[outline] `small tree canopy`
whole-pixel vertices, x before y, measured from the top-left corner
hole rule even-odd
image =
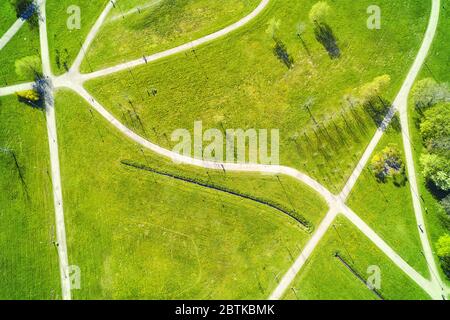
[[[438,241],[436,246],[437,248],[437,255],[440,257],[450,257],[450,236],[449,234],[445,234],[445,235],[440,237]]]
[[[428,109],[424,112],[422,120],[420,124],[420,131],[423,139],[430,152],[435,148],[439,149],[439,141],[443,141],[450,138],[450,103],[439,103],[433,107]]]
[[[314,4],[309,13],[309,18],[312,23],[323,24],[324,24],[331,13],[331,8],[326,1],[320,1],[315,4]]]
[[[26,90],[24,91],[16,92],[16,95],[20,98],[24,99],[28,101],[35,102],[40,100],[40,98],[39,93],[34,90]]]
[[[41,74],[41,65],[40,60],[38,56],[27,56],[15,61],[15,71],[18,76],[23,79],[30,80],[30,79],[34,79]]]
[[[415,106],[420,109],[430,107],[439,102],[446,101],[450,101],[450,94],[449,89],[447,84],[438,84],[434,79],[430,78],[426,78],[417,82],[417,83],[412,90],[411,95],[413,99]]]

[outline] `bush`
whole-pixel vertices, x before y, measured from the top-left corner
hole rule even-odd
[[[438,256],[441,262],[441,265],[443,270],[447,277],[448,278],[450,279],[450,235],[446,234],[446,235],[440,237],[436,245],[437,253]]]
[[[440,189],[444,191],[450,191],[450,159],[436,154],[422,154],[420,158],[420,162],[423,168],[422,173],[426,179]]]
[[[378,153],[372,158],[370,166],[371,169],[379,180],[384,182],[388,177],[393,177],[395,183],[399,184],[403,184],[406,179],[403,179],[404,173],[404,167],[400,152],[396,145],[391,144]]]
[[[424,113],[420,125],[420,132],[424,142],[429,152],[436,153],[444,153],[449,151],[450,129],[450,104],[446,103],[440,103],[428,109]]]
[[[425,79],[418,81],[414,87],[411,93],[415,106],[419,110],[425,109],[434,105],[439,102],[445,101],[449,101],[450,97],[449,89],[447,84],[439,84],[434,80],[430,78],[425,78]]]
[[[32,102],[36,102],[40,100],[40,97],[38,93],[34,90],[27,90],[25,91],[21,91],[16,93],[17,96],[22,99]]]
[[[440,203],[444,210],[446,214],[450,216],[450,194],[447,195],[447,196],[440,201]]]

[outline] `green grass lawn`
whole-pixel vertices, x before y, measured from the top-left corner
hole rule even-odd
[[[383,14],[383,28],[377,32],[366,28],[366,8],[373,3],[368,0],[355,2],[348,0],[332,3],[333,13],[329,20],[341,50],[341,58],[332,60],[314,37],[313,27],[308,21],[308,11],[315,2],[310,0],[301,1],[275,0],[262,15],[242,29],[197,49],[124,72],[91,81],[86,85],[105,106],[127,125],[132,126],[122,115],[136,111],[142,121],[144,128],[133,128],[154,142],[169,148],[174,146],[167,138],[175,129],[184,128],[191,130],[195,120],[202,120],[204,128],[253,128],[280,129],[281,147],[280,151],[282,164],[294,167],[306,172],[337,193],[354,167],[375,129],[373,121],[362,109],[343,106],[343,96],[379,75],[389,74],[393,80],[384,98],[392,101],[417,51],[427,24],[430,3],[426,1],[379,1]],[[273,18],[281,22],[276,34],[285,44],[295,66],[290,70],[273,55],[274,40],[266,32],[269,21]],[[310,57],[296,34],[296,26],[302,21],[307,28],[303,38],[309,51]],[[304,106],[309,100],[312,118]],[[149,94],[153,89],[157,90],[156,96]]]
[[[40,57],[40,50],[38,28],[31,28],[29,24],[25,23],[22,27],[10,41],[0,52],[0,86],[6,86],[34,80],[33,78],[27,78],[16,74],[15,69],[15,61],[28,56],[36,56]]]
[[[338,259],[334,256],[336,252],[365,280],[370,276],[367,272],[369,266],[379,266],[381,273],[381,287],[379,292],[385,300],[429,299],[428,295],[394,264],[358,230],[345,217],[339,216],[321,241],[308,261],[299,274],[284,298],[292,300],[300,299],[319,300],[370,300],[379,298]]]
[[[61,295],[57,251],[52,242],[56,240],[52,194],[51,179],[49,173],[49,159],[45,118],[42,112],[19,103],[14,95],[0,98],[0,148],[6,148],[12,150],[17,159],[17,166],[12,153],[0,151],[0,272],[0,299],[59,299]]]
[[[109,18],[91,47],[82,67],[82,71],[86,72],[138,58],[171,48],[219,30],[231,24],[252,11],[261,0],[224,0],[220,1],[198,0],[191,0],[171,1],[167,0],[139,1],[134,0],[130,2],[141,5],[153,3],[150,7],[144,9],[139,13],[125,15],[129,10],[123,6],[130,7],[130,3],[118,2],[118,6],[111,11]],[[124,17],[116,19],[117,15]]]
[[[416,168],[420,194],[423,198],[422,205],[424,212],[427,229],[433,247],[441,235],[449,232],[442,223],[438,215],[438,209],[439,205],[438,201],[427,188],[425,180],[421,172],[422,170],[419,159],[421,154],[424,150],[417,122],[419,116],[415,109],[412,101],[409,102],[409,116],[410,124],[409,124],[413,146],[414,157]],[[441,14],[437,34],[425,66],[422,71],[417,80],[430,77],[435,79],[439,83],[450,82],[450,77],[448,73],[450,62],[448,58],[450,51],[450,45],[448,41],[447,31],[450,27],[450,8],[448,4],[443,2],[441,8]],[[450,280],[441,272],[441,277],[446,283],[450,287]],[[439,267],[439,261],[437,263]]]
[[[59,1],[48,1],[46,5],[47,17],[48,38],[50,50],[50,55],[52,70],[54,74],[61,74],[65,72],[65,65],[69,69],[80,50],[88,33],[106,5],[109,0],[98,0],[94,1],[88,0],[61,0]],[[77,6],[80,8],[81,20],[80,29],[68,30],[67,21],[70,16],[67,11],[70,6]]]
[[[348,201],[348,205],[370,226],[409,264],[423,275],[428,278],[428,270],[425,259],[421,253],[422,249],[412,204],[409,184],[407,181],[404,185],[396,186],[393,180],[389,179],[385,182],[378,182],[374,174],[369,168],[370,162],[363,171],[352,192]],[[382,139],[371,157],[380,152],[390,144],[396,145],[403,155],[403,144],[400,132],[390,127]],[[404,156],[403,163],[405,163]]]
[[[149,152],[143,152],[94,112],[76,95],[67,91],[59,91],[56,98],[63,188],[70,264],[79,265],[82,273],[81,291],[74,291],[74,298],[152,298],[156,299],[233,298],[266,298],[276,284],[276,276],[285,272],[309,236],[296,221],[277,211],[252,201],[160,175],[122,166],[121,159],[132,159],[157,169],[200,178],[208,177],[236,189],[254,187],[246,190],[262,197],[274,196],[279,202],[292,203],[285,198],[291,192],[299,198],[291,201],[297,210],[312,220],[322,217],[326,208],[321,200],[314,198],[310,190],[286,179],[281,180],[287,193],[276,190],[276,184],[267,181],[271,177],[255,175],[250,183],[250,175],[221,177],[219,173],[203,172],[197,169],[176,166]]]
[[[17,19],[16,14],[16,13],[13,6],[11,5],[9,1],[2,1],[0,4],[0,12],[2,12],[2,19],[0,19],[0,37],[10,28]]]

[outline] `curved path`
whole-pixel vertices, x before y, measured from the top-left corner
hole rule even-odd
[[[383,131],[378,130],[355,170],[340,195],[336,196],[315,180],[293,168],[267,165],[222,163],[205,161],[184,156],[156,145],[138,135],[126,127],[102,106],[82,86],[84,81],[131,68],[145,63],[144,58],[92,73],[83,75],[79,73],[79,67],[89,46],[94,39],[112,6],[117,1],[111,0],[94,25],[72,67],[68,73],[56,78],[51,75],[48,51],[45,17],[45,0],[40,4],[44,12],[44,18],[40,25],[42,58],[44,67],[44,74],[53,80],[55,87],[66,87],[75,91],[113,125],[124,134],[137,143],[178,163],[182,163],[210,169],[221,170],[270,173],[288,175],[306,184],[324,197],[329,206],[329,211],[296,261],[283,278],[270,298],[280,299],[329,227],[338,213],[342,213],[351,221],[380,249],[402,270],[434,299],[441,298],[442,291],[438,279],[427,280],[413,269],[366,224],[349,208],[345,205],[345,201],[354,185],[368,159],[381,138]],[[405,81],[392,109],[385,120],[385,126],[389,124],[398,106],[406,105],[408,94],[428,52],[435,33],[439,15],[440,0],[434,0],[429,25],[423,43],[412,68]],[[54,185],[55,209],[58,231],[58,240],[63,239],[65,245],[64,216],[63,216],[58,154],[56,136],[56,128],[53,103],[49,103],[47,115],[49,132],[49,140],[52,162],[52,174]],[[256,9],[250,14],[234,24],[210,35],[175,48],[146,57],[147,62],[154,61],[192,48],[225,35],[243,26],[260,14],[268,4],[270,0],[262,0]],[[62,287],[64,297],[70,300],[70,285],[67,278],[67,248],[59,248]],[[14,89],[28,87],[29,83],[0,89],[0,95],[10,92]],[[422,243],[426,252],[429,247],[428,238]],[[421,216],[416,211],[416,215],[419,221]],[[407,162],[413,158],[407,155]]]
[[[90,32],[84,45],[77,58],[76,64],[71,69],[69,72],[69,76],[72,82],[75,82],[81,84],[88,80],[125,70],[170,56],[179,53],[186,51],[203,44],[217,39],[226,35],[246,25],[255,18],[266,8],[270,1],[271,0],[262,0],[256,8],[248,15],[231,25],[225,28],[213,33],[174,48],[135,60],[91,73],[87,74],[79,74],[79,67],[86,51],[98,32],[107,14],[110,10],[112,5],[109,4],[99,18]]]

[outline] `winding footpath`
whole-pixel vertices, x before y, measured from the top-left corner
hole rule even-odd
[[[404,272],[434,299],[441,299],[445,289],[442,286],[426,232],[421,237],[424,254],[432,272],[436,274],[431,280],[426,279],[411,267],[362,220],[351,209],[346,206],[345,202],[384,132],[381,128],[377,131],[342,191],[339,195],[334,195],[320,183],[298,170],[283,166],[251,164],[218,163],[184,156],[161,147],[140,136],[125,126],[101,105],[82,85],[85,81],[125,70],[188,50],[207,42],[212,41],[244,26],[260,14],[269,4],[270,0],[262,0],[255,10],[237,22],[219,31],[175,48],[151,55],[147,57],[87,74],[81,74],[79,69],[88,49],[117,0],[110,1],[97,20],[87,37],[69,72],[59,77],[54,77],[51,73],[46,27],[45,0],[41,0],[40,5],[41,12],[40,29],[41,51],[44,75],[48,81],[48,99],[46,99],[46,113],[51,162],[59,258],[60,262],[61,284],[64,299],[71,299],[68,273],[68,262],[61,185],[56,126],[53,98],[53,88],[65,87],[75,91],[109,122],[130,139],[144,147],[179,164],[187,164],[208,169],[244,172],[256,172],[287,175],[309,186],[324,198],[329,207],[329,211],[312,236],[298,257],[269,298],[274,299],[281,299],[297,275],[335,219],[338,214],[343,214]],[[430,49],[438,25],[440,0],[432,0],[432,10],[427,30],[422,45],[416,58],[391,109],[385,119],[384,128],[388,125],[397,111],[399,110],[403,128],[408,129],[406,111],[408,95]],[[418,194],[408,130],[404,130],[403,136],[412,193]],[[17,91],[32,88],[33,82],[0,88],[0,96],[11,94]],[[417,222],[425,226],[419,200],[414,196],[415,201],[414,206]]]

